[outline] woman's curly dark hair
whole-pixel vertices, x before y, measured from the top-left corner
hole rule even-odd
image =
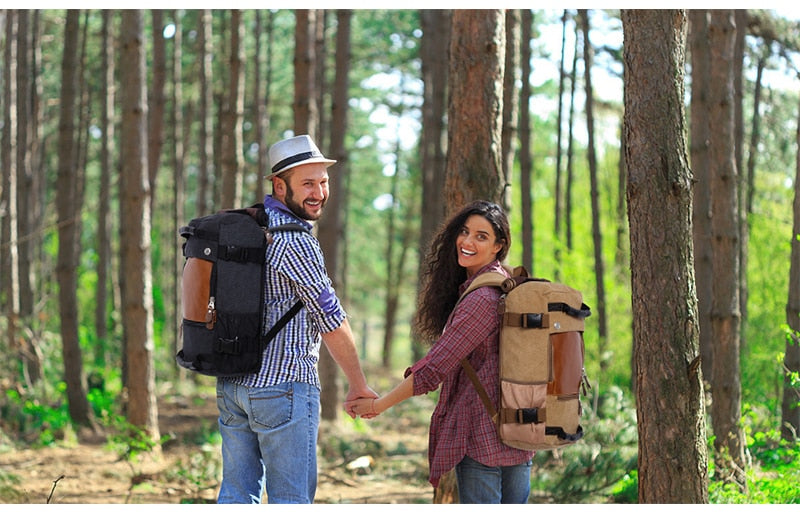
[[[467,219],[473,215],[479,215],[485,218],[493,228],[496,240],[503,245],[497,255],[497,260],[502,261],[507,255],[511,242],[508,218],[500,206],[492,202],[480,200],[468,204],[446,222],[432,240],[426,259],[421,279],[422,287],[414,320],[415,332],[424,342],[431,343],[438,339],[459,296],[459,287],[467,278],[466,269],[459,265],[456,247],[456,240]]]

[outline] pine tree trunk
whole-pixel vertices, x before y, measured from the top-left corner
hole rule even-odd
[[[201,122],[199,147],[200,159],[200,168],[198,172],[197,201],[196,212],[189,215],[192,217],[206,215],[211,213],[211,202],[210,181],[214,171],[214,151],[213,136],[214,118],[212,61],[213,57],[212,11],[207,9],[202,11],[199,34],[199,45],[201,52],[199,71],[200,75],[199,79],[201,92],[199,117]]]
[[[797,441],[800,433],[800,385],[797,381],[797,375],[800,371],[800,106],[798,106],[798,122],[796,136],[796,172],[794,184],[793,219],[790,260],[789,287],[788,299],[786,309],[787,322],[790,332],[786,341],[784,361],[784,376],[781,425],[781,438],[788,441]]]
[[[232,10],[231,15],[230,34],[229,79],[228,88],[224,96],[223,109],[221,116],[221,143],[222,187],[219,208],[223,209],[240,207],[242,203],[243,176],[242,131],[244,104],[244,24],[242,20],[242,10]]]
[[[707,380],[711,378],[712,360],[711,304],[712,299],[711,204],[709,149],[710,133],[709,116],[710,50],[708,44],[708,10],[689,10],[690,25],[691,67],[692,72],[691,83],[690,126],[691,144],[690,149],[691,167],[695,183],[693,198],[693,213],[692,220],[695,262],[696,287],[698,303],[701,361],[704,376]]]
[[[587,127],[588,143],[587,150],[590,180],[590,197],[592,216],[592,231],[594,255],[594,265],[597,298],[596,303],[599,344],[598,355],[603,356],[607,355],[608,337],[604,272],[605,267],[602,246],[602,235],[600,226],[599,191],[597,176],[596,150],[594,140],[594,95],[591,77],[591,71],[593,64],[593,50],[589,35],[590,31],[588,10],[579,10],[578,15],[583,30],[584,54],[585,110]],[[608,364],[605,358],[601,356],[600,363],[600,375],[597,382],[603,385]]]
[[[520,210],[522,217],[521,241],[522,245],[522,264],[533,276],[534,270],[534,233],[533,214],[534,204],[533,197],[531,131],[530,125],[531,113],[530,105],[531,91],[531,43],[533,36],[533,15],[530,9],[522,9],[521,15],[520,59],[522,83],[520,91],[519,129],[520,179],[519,187],[521,198]],[[560,129],[558,133],[559,147],[557,159],[560,164]],[[561,101],[559,98],[559,115],[558,124],[560,128],[560,110]],[[560,167],[559,164],[556,171],[558,177]],[[556,262],[558,262],[558,252],[556,248]],[[556,207],[556,217],[560,208]],[[564,87],[562,81],[560,87]]]
[[[744,435],[741,425],[740,326],[739,281],[740,277],[739,224],[737,183],[738,179],[734,147],[734,131],[733,50],[735,34],[732,10],[712,10],[709,24],[709,39],[711,51],[710,94],[711,101],[709,115],[710,130],[711,212],[712,284],[711,318],[712,340],[712,366],[711,381],[712,389],[711,418],[715,436],[715,447],[718,452],[717,469],[721,479],[737,484],[743,492],[746,488],[744,449]]]
[[[348,162],[344,139],[347,130],[349,81],[351,60],[350,22],[352,17],[352,10],[338,10],[337,16],[335,81],[333,93],[330,134],[331,138],[329,153],[337,162],[331,173],[329,184],[329,198],[323,215],[319,222],[319,237],[329,275],[340,298],[346,298],[346,287],[344,280],[343,262],[340,256],[343,250],[345,214],[347,199]],[[343,388],[338,366],[325,345],[321,345],[319,366],[320,378],[323,387],[321,401],[322,406],[321,418],[333,421],[340,417]]]
[[[455,211],[470,201],[480,198],[502,203],[503,189],[500,151],[502,122],[502,80],[504,73],[505,49],[505,22],[502,10],[455,10],[453,13],[449,68],[450,97],[448,113],[448,150],[445,187],[445,197],[448,213]]]
[[[316,128],[318,124],[318,118],[315,87],[315,70],[316,66],[315,45],[316,10],[298,9],[294,11],[296,16],[295,39],[295,52],[294,65],[295,69],[294,106],[294,130],[296,135],[307,134],[316,142]]]
[[[155,387],[152,280],[151,271],[150,230],[151,225],[149,187],[147,171],[147,142],[146,131],[147,109],[143,13],[138,10],[125,10],[122,14],[120,29],[121,62],[127,64],[120,69],[121,101],[121,121],[120,228],[120,239],[123,336],[126,350],[128,403],[127,408],[128,421],[146,432],[158,449],[159,433]]]
[[[512,201],[511,194],[513,180],[512,175],[513,165],[515,158],[515,146],[517,138],[519,115],[519,95],[517,86],[520,60],[520,9],[507,9],[505,15],[506,34],[505,45],[505,57],[503,83],[503,95],[501,146],[501,165],[503,185],[502,200],[501,204],[509,213]]]
[[[691,176],[685,150],[683,94],[686,13],[679,10],[622,10],[625,64],[625,157],[629,174],[627,194],[630,224],[633,327],[639,449],[639,503],[707,503],[707,465],[703,390],[698,351],[697,313],[692,262],[691,217]]]
[[[93,427],[91,411],[86,395],[86,383],[79,340],[79,331],[77,291],[77,272],[80,256],[80,236],[81,230],[80,215],[82,199],[78,197],[79,184],[84,180],[79,176],[80,168],[76,165],[75,112],[79,75],[79,10],[67,10],[61,76],[60,116],[58,142],[58,165],[56,206],[59,222],[59,245],[56,272],[59,288],[59,299],[64,376],[70,416],[77,425]]]

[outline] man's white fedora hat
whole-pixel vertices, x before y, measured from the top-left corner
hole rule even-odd
[[[309,135],[301,135],[280,141],[272,145],[269,150],[269,156],[271,172],[264,178],[269,179],[283,172],[303,164],[312,163],[326,163],[327,166],[333,165],[336,161],[324,157]]]

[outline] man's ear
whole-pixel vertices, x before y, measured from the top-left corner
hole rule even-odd
[[[281,197],[285,196],[286,192],[286,182],[282,178],[278,177],[273,177],[272,180],[273,191],[275,195]]]

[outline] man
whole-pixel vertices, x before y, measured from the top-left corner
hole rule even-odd
[[[266,254],[265,308],[265,327],[267,331],[299,298],[304,306],[267,346],[260,372],[239,377],[217,379],[217,394],[220,433],[222,437],[223,477],[218,503],[260,503],[264,488],[270,503],[312,503],[315,495],[317,476],[316,448],[320,405],[320,383],[316,367],[322,340],[350,383],[346,400],[378,396],[367,384],[359,362],[354,338],[345,313],[327,275],[319,242],[307,232],[276,232]],[[273,192],[265,197],[264,206],[271,226],[287,223],[299,223],[311,227],[310,222],[320,218],[329,193],[327,168],[337,161],[325,158],[309,136],[302,135],[277,142],[269,150],[271,173],[266,178],[271,180]]]

